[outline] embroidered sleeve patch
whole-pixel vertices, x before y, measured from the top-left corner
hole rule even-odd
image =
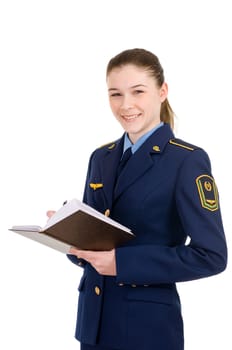
[[[202,175],[198,177],[197,176],[196,182],[199,194],[200,200],[202,207],[211,211],[215,211],[218,210],[219,206],[218,199],[218,194],[216,185],[213,178],[211,176],[207,175]]]

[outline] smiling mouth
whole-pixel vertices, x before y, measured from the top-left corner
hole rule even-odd
[[[141,113],[139,114],[125,115],[120,116],[125,120],[128,121],[131,121],[138,118],[140,115],[141,117]]]

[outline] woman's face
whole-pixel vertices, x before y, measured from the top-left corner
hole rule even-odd
[[[110,106],[113,113],[116,118],[120,123],[124,130],[128,133],[130,140],[134,143],[144,134],[160,123],[160,111],[162,102],[166,99],[168,91],[167,85],[165,82],[160,89],[157,85],[155,79],[143,68],[130,64],[114,69],[108,74],[107,81]]]

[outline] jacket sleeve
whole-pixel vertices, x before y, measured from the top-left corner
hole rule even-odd
[[[177,246],[144,245],[121,247],[116,250],[117,283],[142,284],[173,283],[197,279],[210,276],[221,272],[226,268],[227,260],[227,249],[220,209],[217,189],[213,178],[211,174],[211,168],[210,161],[207,154],[202,150],[198,149],[190,153],[183,163],[179,171],[175,191],[175,201],[177,209],[184,231],[190,238],[190,243]],[[175,231],[171,234],[175,235]]]

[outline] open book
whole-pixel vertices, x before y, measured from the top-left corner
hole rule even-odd
[[[46,225],[43,227],[33,225],[13,226],[10,230],[55,249],[59,251],[67,254],[72,246],[82,249],[93,250],[109,250],[122,245],[136,236],[126,227],[106,216],[80,201],[76,199],[73,199],[60,208],[48,221]]]

